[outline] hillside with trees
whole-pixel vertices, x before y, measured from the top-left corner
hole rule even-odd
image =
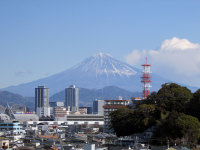
[[[113,128],[117,136],[128,136],[137,133],[141,133],[151,127],[155,128],[152,139],[151,138],[152,143],[156,144],[160,144],[160,140],[167,139],[170,141],[180,141],[183,139],[186,141],[188,146],[192,147],[200,142],[200,108],[200,89],[193,93],[188,89],[177,84],[173,83],[162,84],[162,88],[158,92],[154,92],[144,100],[139,103],[134,110],[131,108],[125,107],[113,112],[110,114],[111,120],[111,128]]]

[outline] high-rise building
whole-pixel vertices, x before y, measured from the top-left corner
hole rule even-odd
[[[50,116],[49,98],[49,89],[44,86],[38,86],[38,88],[35,88],[35,110],[36,114],[40,117],[44,116],[47,117],[45,116]]]
[[[79,89],[74,86],[76,85],[73,85],[69,86],[69,88],[66,88],[65,91],[65,104],[67,109],[70,109],[70,111],[77,112],[79,107],[78,105],[79,103]]]
[[[93,103],[93,114],[98,114],[103,115],[104,113],[104,107],[103,109],[104,104],[104,100],[94,100]]]

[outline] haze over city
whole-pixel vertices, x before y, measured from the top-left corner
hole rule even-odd
[[[199,77],[200,73],[200,30],[198,30],[200,23],[200,13],[199,6],[200,2],[197,0],[188,1],[190,0],[164,1],[157,0],[147,1],[134,1],[130,0],[124,1],[118,1],[114,0],[106,1],[53,1],[49,0],[39,1],[12,1],[2,0],[0,3],[0,61],[1,65],[0,88],[4,88],[12,85],[16,85],[29,82],[56,74],[72,67],[88,57],[100,52],[107,53],[120,60],[138,68],[145,62],[145,57],[148,56],[148,62],[152,64],[152,72],[157,74],[172,81],[189,85],[199,87],[200,83]]]

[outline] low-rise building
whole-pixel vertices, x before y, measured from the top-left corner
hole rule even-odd
[[[104,100],[97,100],[93,101],[93,114],[97,114],[102,115],[104,114],[104,107],[103,109],[104,104]]]
[[[79,107],[79,109],[81,109],[85,111],[86,109],[86,114],[92,114],[92,107]],[[81,113],[81,110],[78,111]]]
[[[79,110],[80,114],[87,114],[87,108],[83,108],[85,107],[81,108],[79,106]]]
[[[56,117],[54,121],[27,121],[26,124],[28,126],[32,124],[32,125],[36,125],[40,123],[44,123],[48,125],[58,125],[62,124],[69,125],[79,125],[83,124],[94,125],[92,124],[100,125],[104,125],[104,117],[103,115],[87,114],[69,114],[64,117]]]
[[[66,115],[70,113],[70,111],[67,111],[65,107],[54,107],[54,114],[53,112],[54,116],[54,120],[57,121],[66,121]]]
[[[128,106],[130,101],[128,100],[103,100],[105,101],[105,105],[103,106],[104,110],[104,117],[105,121],[104,128],[104,132],[109,133],[111,133],[114,132],[109,129],[110,122],[110,119],[109,114],[114,111],[125,106]]]
[[[0,131],[5,131],[9,132],[13,134],[19,134],[23,133],[22,127],[19,122],[15,121],[7,121],[9,122],[4,122],[0,123]]]
[[[83,114],[78,115],[70,114],[72,115],[67,115],[67,123],[70,124],[95,124],[104,125],[104,116],[102,115],[97,115],[91,114],[81,115]]]
[[[140,97],[131,97],[132,103],[132,104],[133,109],[136,109],[137,105],[141,103],[143,99]]]
[[[50,108],[50,115],[54,115],[54,107],[65,107],[64,102],[58,102],[60,101],[56,102],[49,102]]]
[[[66,117],[67,114],[69,114],[69,110],[68,112],[65,107],[54,107],[54,117]]]

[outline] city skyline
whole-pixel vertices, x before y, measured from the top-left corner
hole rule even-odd
[[[60,72],[70,68],[86,58],[99,52],[108,53],[123,62],[126,62],[138,68],[145,60],[146,55],[149,61],[152,65],[152,72],[159,74],[171,80],[195,86],[199,86],[200,64],[200,43],[199,36],[200,32],[198,29],[200,21],[199,17],[200,11],[198,7],[200,2],[196,0],[190,1],[186,0],[168,1],[163,2],[158,0],[148,1],[97,1],[58,1],[43,1],[0,1],[0,18],[2,23],[0,25],[0,58],[1,68],[0,88],[16,85],[40,79]]]

